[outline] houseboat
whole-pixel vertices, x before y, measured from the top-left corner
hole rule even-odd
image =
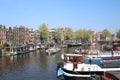
[[[5,50],[6,54],[11,55],[16,55],[26,53],[30,52],[29,51],[28,48],[29,50],[28,46],[14,46],[10,47],[6,47]]]
[[[16,47],[11,47],[10,51],[10,55],[17,55],[18,54],[17,49]]]
[[[95,64],[101,61],[102,60],[97,58],[93,61],[95,61],[97,60],[98,61],[94,63],[92,62],[93,60],[91,58],[90,57],[88,61],[85,60],[87,56],[84,54],[63,54],[61,57],[63,61],[64,62],[58,63],[57,70],[57,74],[58,78],[64,77],[64,78],[68,80],[68,79],[71,80],[71,79],[74,80],[74,79],[77,80],[75,79],[81,80],[85,80],[83,79],[88,80],[89,80],[93,78],[96,80],[97,78],[97,80],[101,80],[101,76],[104,75],[105,72],[110,71],[117,71],[119,70],[120,72],[120,68],[106,68],[99,66],[101,65]]]

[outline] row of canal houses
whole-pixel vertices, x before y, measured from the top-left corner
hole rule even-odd
[[[39,45],[40,39],[40,38],[38,30],[34,30],[31,28],[27,28],[24,26],[18,26],[5,28],[7,27],[3,25],[0,25],[0,46],[3,46],[5,42],[6,43],[10,45],[9,46],[5,48],[5,50],[1,53],[4,54],[5,54],[9,52],[10,50],[11,54],[19,54],[24,52],[28,52],[28,50],[31,51],[33,51],[36,44],[36,47],[38,43]]]
[[[7,27],[3,25],[0,25],[0,46],[4,44],[6,42],[13,45],[17,45],[27,43],[39,43],[40,41],[40,35],[38,30],[34,30],[31,28],[27,28],[24,26],[18,26],[5,28]],[[95,35],[94,39],[91,38],[90,40],[98,41],[102,41],[104,38],[103,39],[103,35],[102,31],[100,32],[98,32],[93,35]],[[54,34],[55,29],[53,28],[54,29],[49,29],[48,32],[49,32],[49,36],[47,40],[48,41],[52,41],[53,38],[54,40],[53,32]],[[106,39],[107,41],[111,39],[111,37],[114,41],[116,39],[115,35],[113,39],[113,36],[110,37],[106,37]],[[64,40],[65,39],[64,36],[63,36],[61,40]],[[64,29],[62,28],[63,33],[64,31]]]
[[[9,48],[10,47],[14,49],[16,47],[21,47],[28,45],[29,45],[29,48],[31,51],[32,49],[30,46],[36,45],[40,44],[41,40],[40,39],[40,35],[38,30],[34,30],[31,28],[27,28],[24,26],[7,27],[3,25],[0,25],[0,46],[1,46],[5,43],[9,44]],[[48,33],[49,31],[49,36],[47,41],[46,40],[46,44],[48,42],[52,42],[53,41],[52,39],[54,38],[53,34],[55,30],[54,27],[53,29],[49,29]],[[93,40],[100,40],[98,41],[102,40],[102,34],[103,33],[99,32],[95,34],[96,36],[97,37]],[[64,36],[62,40],[64,41]],[[65,30],[63,29],[62,29],[63,31]],[[22,47],[21,49],[23,51]],[[19,49],[18,51],[20,51]],[[7,49],[8,51],[8,48]]]
[[[40,38],[39,35],[38,30],[34,30],[31,28],[27,28],[24,26],[18,26],[6,28],[4,25],[0,25],[0,46],[4,44],[6,42],[9,44],[14,46],[15,45],[22,45],[26,43],[35,43],[39,42]]]
[[[0,25],[0,46],[2,46],[6,41],[9,45],[13,46],[26,44],[27,43],[32,44],[36,44],[42,42],[43,43],[52,42],[53,37],[54,39],[53,34],[55,30],[54,28],[52,29],[50,29],[48,30],[49,34],[47,41],[41,41],[40,38],[40,34],[38,30],[34,30],[33,28],[28,28],[24,26],[19,26],[11,27],[7,27],[3,25]]]

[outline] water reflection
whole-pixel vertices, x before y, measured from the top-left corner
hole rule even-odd
[[[72,53],[74,49],[75,48],[65,48],[67,49],[62,49],[62,51],[56,54],[52,55],[47,55],[46,53],[38,51],[36,52],[32,52],[27,54],[12,56],[0,57],[0,80],[57,80],[56,73],[57,62],[61,60],[61,57],[60,57],[62,53],[70,53],[68,52]]]
[[[54,55],[46,55],[46,53],[38,51],[36,52],[32,52],[28,54],[18,55],[12,56],[0,57],[0,80],[57,80],[56,73],[56,65],[59,60],[60,60],[60,56],[63,51],[60,52]]]

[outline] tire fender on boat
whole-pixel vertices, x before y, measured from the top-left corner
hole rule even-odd
[[[84,71],[84,68],[82,66],[81,71]]]
[[[91,71],[91,68],[88,68],[88,71]]]

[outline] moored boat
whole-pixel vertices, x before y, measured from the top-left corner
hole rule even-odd
[[[72,52],[75,54],[80,54],[82,52],[81,48],[77,48]]]
[[[101,58],[105,60],[111,60],[116,59],[120,59],[120,51],[112,51],[114,50],[107,52],[101,52],[94,54],[87,54],[88,57],[94,58],[98,57],[96,58]]]
[[[113,48],[114,50],[119,51],[120,49],[120,41],[114,41],[113,44]]]
[[[36,50],[35,46],[30,46],[29,49],[30,52],[34,52]]]
[[[100,80],[101,76],[105,73],[103,72],[110,71],[116,71],[120,70],[120,68],[103,68],[97,64],[93,64],[91,58],[89,58],[89,59],[86,63],[84,59],[86,58],[86,55],[84,54],[65,54],[63,55],[62,56],[64,62],[58,65],[57,68],[57,76],[59,77],[63,76],[65,78],[71,77],[78,78],[94,78]],[[99,59],[98,61],[100,61]]]
[[[53,54],[54,54],[60,51],[60,48],[51,47],[53,48],[46,49],[46,53],[50,55]]]
[[[81,46],[82,46],[82,43],[74,42],[70,42],[66,45],[69,47]]]
[[[17,55],[17,53],[18,55],[17,48],[12,47],[10,51],[10,55]]]

